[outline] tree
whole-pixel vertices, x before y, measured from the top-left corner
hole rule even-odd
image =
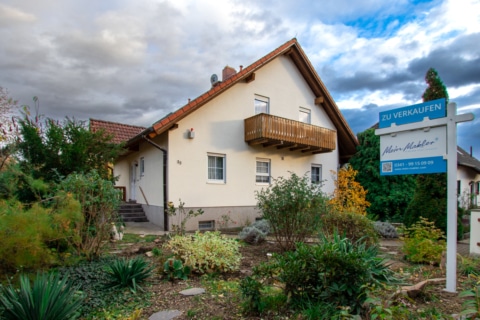
[[[35,178],[41,178],[47,181],[57,182],[72,173],[86,173],[95,169],[103,179],[110,179],[107,164],[112,162],[120,154],[122,146],[111,142],[112,138],[103,131],[91,132],[86,125],[85,122],[67,118],[61,122],[48,118],[43,121],[32,120],[27,113],[24,118],[20,122],[21,141],[18,146],[20,155],[19,160],[22,166],[29,169],[33,174]]]
[[[20,134],[16,148],[16,159],[8,170],[0,173],[0,196],[4,198],[16,197],[20,202],[29,203],[40,200],[52,192],[51,190],[53,186],[72,173],[86,174],[95,170],[102,179],[114,180],[107,165],[112,162],[121,152],[123,146],[111,142],[112,137],[108,135],[103,131],[91,132],[84,122],[67,118],[63,121],[58,121],[48,118],[44,119],[40,116],[31,117],[27,108],[23,118],[18,121]]]
[[[359,143],[356,154],[350,159],[349,164],[358,172],[355,178],[368,192],[365,199],[371,204],[367,209],[367,214],[375,220],[387,221],[403,221],[405,210],[414,195],[416,177],[410,175],[381,176],[379,168],[380,166],[380,137],[375,135],[375,128],[370,128],[357,135]]]
[[[329,202],[332,206],[334,212],[341,213],[354,213],[362,215],[366,215],[366,209],[370,204],[366,199],[367,192],[359,182],[355,181],[355,177],[359,171],[354,170],[350,165],[339,170],[338,177],[334,180],[335,184],[335,188],[333,196]]]
[[[445,173],[436,173],[438,174],[418,175],[416,181],[416,187],[413,199],[409,204],[405,213],[404,222],[408,227],[417,222],[422,217],[434,222],[436,227],[446,232],[447,210],[447,177]],[[444,98],[448,105],[448,93],[446,88],[435,69],[431,68],[426,72],[425,80],[428,86],[422,96],[424,102]]]

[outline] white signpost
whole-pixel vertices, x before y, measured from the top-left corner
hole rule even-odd
[[[380,153],[381,157],[380,171],[381,175],[412,174],[447,172],[447,270],[446,291],[456,292],[457,250],[457,207],[456,184],[457,160],[457,138],[456,125],[460,122],[472,121],[474,117],[472,113],[456,115],[456,103],[449,103],[445,114],[445,99],[441,99],[380,113],[379,129],[375,131],[375,135],[380,135],[381,143]]]

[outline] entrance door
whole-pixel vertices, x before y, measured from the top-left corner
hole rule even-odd
[[[132,201],[136,201],[136,173],[137,165],[136,163],[132,163],[131,165],[130,180],[130,195],[129,200]]]

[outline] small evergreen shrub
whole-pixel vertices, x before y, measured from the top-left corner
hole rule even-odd
[[[441,256],[446,247],[445,237],[443,231],[435,227],[435,223],[425,218],[421,217],[419,218],[421,219],[410,227],[405,229],[403,238],[404,243],[401,249],[404,254],[406,259],[412,262],[419,263],[439,264],[441,260]]]
[[[79,309],[82,303],[83,297],[77,293],[78,287],[74,287],[67,279],[67,277],[62,278],[57,274],[52,274],[38,273],[31,286],[29,278],[25,275],[20,275],[20,288],[16,289],[11,285],[4,287],[0,285],[0,304],[4,310],[0,315],[2,319],[21,320],[35,320],[39,319],[46,320],[53,320],[76,319],[79,315]]]
[[[239,250],[239,245],[237,241],[223,236],[218,232],[209,232],[201,233],[197,231],[193,236],[185,236],[177,235],[172,238],[165,244],[165,248],[170,250],[183,261],[183,265],[191,267],[192,272],[202,273],[227,272],[238,270],[240,263],[241,256]]]
[[[372,221],[366,217],[355,213],[337,213],[331,212],[321,216],[322,223],[321,232],[331,238],[336,233],[342,235],[354,242],[355,242],[361,239],[369,244],[374,244],[378,243],[378,236]]]
[[[265,241],[267,236],[270,231],[270,226],[267,220],[263,219],[255,222],[252,225],[244,227],[239,234],[239,239],[244,241],[250,244],[257,244]]]
[[[248,226],[243,228],[241,232],[239,234],[239,239],[245,241],[246,243],[253,244],[258,244],[264,241],[265,241],[267,234],[263,232],[259,229],[253,226]]]
[[[150,277],[154,268],[147,263],[142,257],[138,257],[128,260],[124,258],[111,261],[108,265],[108,270],[107,272],[110,278],[110,282],[104,287],[109,288],[118,288],[116,287],[124,288],[128,287],[133,293],[137,293],[137,289],[143,291],[139,284],[145,281],[149,277]]]
[[[256,228],[268,235],[269,234],[271,229],[269,221],[265,219],[261,219],[254,222],[251,226]]]
[[[374,226],[375,231],[382,237],[385,238],[399,238],[396,228],[391,224],[387,222],[377,221],[375,221]]]

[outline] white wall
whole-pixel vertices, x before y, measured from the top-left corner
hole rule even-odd
[[[270,97],[270,114],[292,119],[298,121],[300,106],[311,109],[312,125],[335,129],[322,107],[314,105],[314,96],[306,83],[292,62],[284,57],[280,57],[256,72],[255,81],[248,83],[239,83],[218,97],[179,122],[178,128],[169,132],[169,200],[177,204],[179,197],[189,207],[238,207],[254,208],[256,204],[255,192],[266,186],[255,184],[256,166],[256,158],[271,159],[271,175],[275,178],[281,176],[288,177],[290,171],[300,175],[309,172],[312,164],[322,164],[323,178],[327,180],[323,190],[328,193],[333,192],[334,187],[330,170],[336,170],[339,161],[338,148],[334,152],[315,155],[292,152],[287,149],[265,148],[261,146],[249,146],[244,140],[244,119],[254,115],[254,94]],[[226,184],[207,183],[207,153],[225,154],[226,158]],[[188,139],[188,131],[194,127],[195,139]],[[204,214],[200,220],[207,220],[215,218]]]
[[[467,208],[469,207],[471,190],[470,184],[472,181],[475,185],[474,189],[473,202],[474,205],[480,205],[480,200],[479,195],[476,194],[476,184],[480,179],[480,175],[474,170],[470,168],[463,166],[457,166],[457,181],[460,181],[461,185],[461,191],[459,197],[459,202],[461,207]]]

